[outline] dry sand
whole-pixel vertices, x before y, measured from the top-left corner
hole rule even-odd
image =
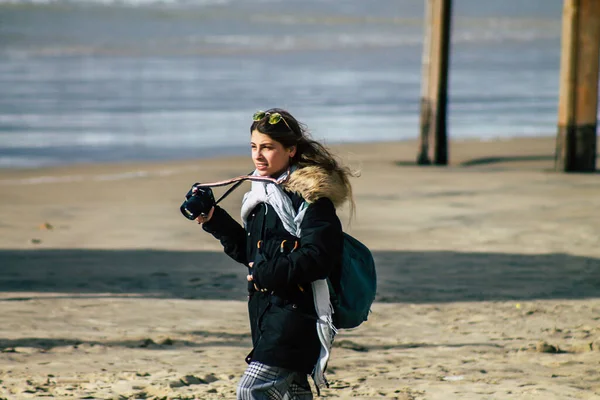
[[[415,167],[416,143],[410,142],[335,146],[335,151],[363,173],[354,182],[357,216],[349,226],[347,209],[339,211],[348,231],[371,247],[377,262],[380,289],[370,319],[359,328],[338,334],[328,375],[332,386],[322,393],[327,398],[466,399],[600,399],[600,174],[561,174],[553,172],[553,138],[481,142],[452,142],[450,168]],[[224,256],[218,243],[177,211],[191,183],[237,176],[252,169],[249,157],[150,164],[83,165],[39,170],[0,170],[0,399],[56,398],[97,399],[234,399],[236,384],[245,367],[243,359],[251,347],[245,305],[245,269]],[[237,190],[223,205],[237,218],[243,189]]]

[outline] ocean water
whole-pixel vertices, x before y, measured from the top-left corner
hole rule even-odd
[[[286,108],[309,127],[314,137],[327,143],[402,140],[418,138],[424,4],[421,0],[0,0],[0,168],[33,167],[89,162],[174,159],[248,153],[249,128],[254,110],[275,107]],[[451,140],[470,138],[488,139],[555,134],[557,118],[562,0],[506,0],[500,1],[454,0],[448,124]]]

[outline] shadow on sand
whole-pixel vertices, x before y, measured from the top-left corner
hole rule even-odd
[[[187,252],[144,250],[0,250],[0,302],[31,300],[50,292],[64,298],[133,296],[160,298],[176,298],[222,300],[246,300],[246,269],[219,252]],[[429,303],[495,300],[572,299],[600,297],[600,260],[562,254],[534,255],[483,253],[432,252],[380,252],[374,252],[378,271],[378,302],[403,303]],[[0,349],[4,352],[18,351],[22,348],[34,348],[40,351],[50,351],[56,347],[77,349],[81,346],[141,348],[152,351],[168,350],[174,347],[193,347],[197,353],[210,346],[238,346],[246,348],[251,345],[248,334],[234,334],[226,332],[195,331],[188,334],[204,337],[203,341],[183,340],[156,343],[149,339],[106,341],[35,337],[13,338],[0,338]],[[411,343],[378,348],[366,347],[345,339],[335,345],[359,352],[417,347],[448,346],[443,344]],[[485,343],[462,343],[455,346],[497,346]]]
[[[492,157],[483,157],[465,161],[459,164],[465,167],[472,166],[485,165],[502,163],[517,162],[540,161],[551,161],[555,160],[555,156],[537,155],[531,155],[527,156],[514,156]]]
[[[135,295],[145,297],[226,300],[246,300],[246,268],[236,263],[220,252],[191,252],[144,250],[1,250],[0,255],[0,292],[11,293],[0,301],[31,300],[32,292],[59,293],[65,297]],[[574,299],[600,297],[600,259],[560,254],[532,255],[491,253],[424,252],[375,251],[378,276],[378,302],[399,303],[428,303],[495,300]]]
[[[140,348],[150,350],[167,350],[176,347],[188,347],[200,349],[218,346],[240,347],[244,348],[248,347],[250,340],[248,334],[235,338],[231,337],[225,332],[215,332],[208,335],[203,335],[193,331],[191,335],[199,336],[205,339],[201,342],[181,339],[164,341],[157,343],[150,339],[128,340],[120,340],[116,341],[106,340],[85,340],[61,338],[47,338],[39,337],[10,339],[0,338],[0,348],[4,353],[19,352],[14,349],[21,347],[34,348],[47,351],[59,347],[70,347],[77,348],[80,346],[90,346]]]
[[[487,167],[483,170],[503,170],[507,167],[514,167],[518,165],[522,167],[526,165],[534,165],[536,169],[547,172],[560,172],[554,170],[556,157],[553,155],[518,155],[516,156],[506,155],[500,156],[493,156],[470,159],[455,164],[451,163],[449,164],[459,167]],[[398,160],[394,164],[401,167],[417,166],[424,167],[424,165],[420,165],[414,160]],[[600,174],[600,170],[593,171],[581,172],[581,174]],[[433,165],[429,167],[442,168],[447,168],[447,166]],[[597,159],[600,161],[600,154]],[[569,172],[575,174],[579,172]]]

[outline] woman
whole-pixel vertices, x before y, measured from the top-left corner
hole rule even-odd
[[[349,178],[352,174],[350,170],[340,165],[326,148],[309,137],[305,127],[286,111],[281,109],[272,109],[265,112],[257,112],[250,127],[252,159],[256,168],[254,175],[278,179],[277,183],[253,181],[251,191],[244,196],[241,215],[245,227],[241,226],[224,210],[216,205],[205,217],[198,217],[197,222],[222,243],[225,252],[232,258],[248,267],[249,311],[253,348],[246,360],[249,365],[237,388],[237,399],[313,399],[307,375],[312,373],[317,389],[325,383],[324,374],[335,330],[331,322],[331,308],[325,278],[340,271],[343,238],[341,224],[335,209],[347,200],[354,206]]]

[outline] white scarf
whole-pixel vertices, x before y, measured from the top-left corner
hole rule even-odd
[[[242,202],[241,217],[246,227],[248,214],[260,203],[267,203],[273,207],[288,232],[295,237],[301,238],[301,224],[307,208],[305,202],[297,212],[294,208],[291,200],[278,183],[285,181],[296,168],[292,168],[277,179],[278,184],[268,182],[252,181],[251,190],[245,194]],[[324,374],[329,359],[334,338],[337,331],[334,326],[332,318],[333,310],[330,299],[328,284],[324,278],[311,283],[315,308],[318,318],[316,327],[321,346],[320,355],[312,375],[315,384],[318,389],[328,384]],[[253,175],[259,175],[256,170]]]

